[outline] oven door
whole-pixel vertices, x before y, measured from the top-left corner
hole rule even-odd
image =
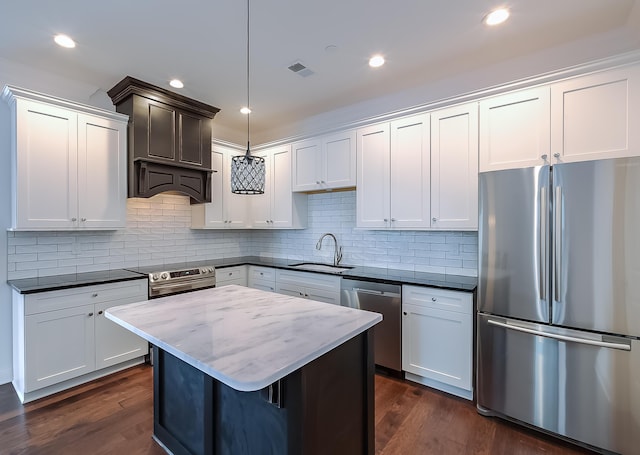
[[[188,279],[165,283],[149,283],[149,299],[157,298],[175,294],[188,292],[215,287],[216,282],[215,277],[207,277],[207,279],[198,278],[194,279]]]

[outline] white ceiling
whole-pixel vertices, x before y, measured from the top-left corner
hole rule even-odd
[[[252,0],[251,7],[251,126],[255,134],[315,115],[522,56],[614,30],[638,27],[633,19],[638,9],[635,0],[506,0],[513,14],[507,23],[492,29],[480,23],[485,13],[502,4],[491,0]],[[0,11],[0,57],[98,87],[106,91],[127,75],[170,89],[168,79],[181,78],[187,86],[177,92],[221,108],[215,123],[240,134],[246,129],[246,119],[238,110],[246,101],[246,0],[112,0],[99,2],[86,0],[5,0]],[[51,39],[56,32],[70,34],[78,44],[73,51],[57,47]],[[299,60],[315,73],[306,79],[289,71],[287,67]],[[375,70],[366,66],[369,56],[382,52],[388,64]],[[326,48],[331,45],[337,47],[329,53]]]

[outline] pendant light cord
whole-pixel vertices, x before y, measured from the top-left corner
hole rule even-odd
[[[249,56],[250,52],[250,0],[247,0],[247,42],[246,57],[247,79],[247,108],[251,111],[250,102],[250,58]],[[250,111],[247,115],[247,147],[246,156],[248,157],[250,154],[250,115],[251,115]]]

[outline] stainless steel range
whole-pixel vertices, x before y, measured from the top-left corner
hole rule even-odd
[[[148,269],[149,285],[149,299],[180,293],[215,287],[216,283],[215,272],[215,266],[204,264],[195,265],[186,263],[178,265],[158,266],[152,269]]]

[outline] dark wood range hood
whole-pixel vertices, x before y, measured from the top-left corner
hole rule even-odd
[[[128,76],[107,92],[119,113],[129,114],[128,139],[128,197],[149,197],[165,191],[177,191],[190,196],[192,203],[211,202],[211,155],[212,121],[219,109]]]

